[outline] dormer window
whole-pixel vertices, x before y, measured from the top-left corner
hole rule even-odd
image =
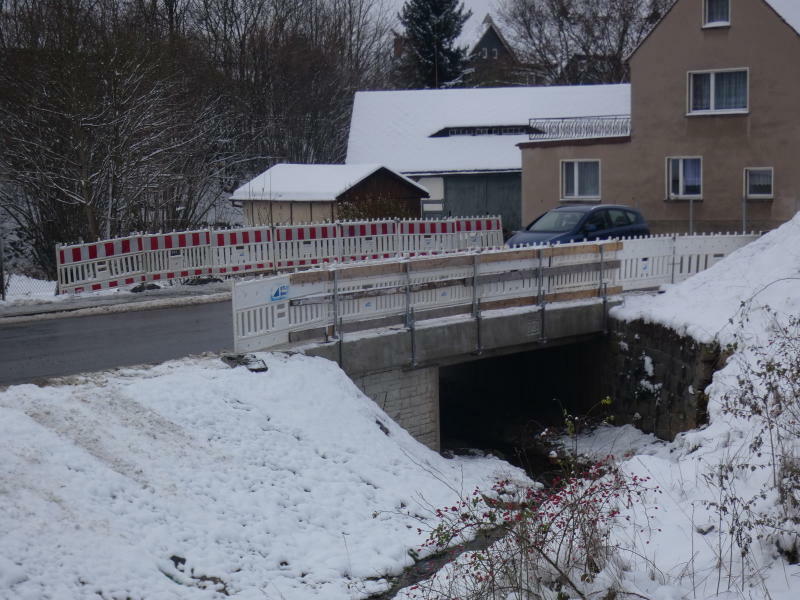
[[[704,10],[703,27],[724,27],[730,25],[730,0],[704,0]]]

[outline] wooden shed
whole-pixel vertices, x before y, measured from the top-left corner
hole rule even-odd
[[[368,164],[324,165],[277,164],[236,190],[230,200],[242,204],[248,225],[294,224],[342,219],[381,218],[410,218],[419,216],[421,199],[430,197],[426,189],[407,177],[380,165]]]

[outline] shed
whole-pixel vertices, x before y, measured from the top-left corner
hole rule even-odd
[[[381,165],[372,164],[322,165],[290,164],[283,163],[275,165],[235,191],[230,200],[242,203],[247,223],[251,225],[280,224],[292,224],[342,219],[407,217],[419,217],[421,199],[430,197],[426,189],[409,178]]]

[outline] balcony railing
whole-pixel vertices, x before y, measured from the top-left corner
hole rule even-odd
[[[629,115],[611,115],[573,118],[543,119],[530,119],[529,123],[532,131],[529,135],[530,141],[568,140],[589,139],[611,137],[620,137],[629,136],[631,132],[631,119]]]

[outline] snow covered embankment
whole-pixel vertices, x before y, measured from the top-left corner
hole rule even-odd
[[[360,598],[389,587],[382,575],[397,573],[412,562],[407,550],[420,546],[419,523],[406,513],[430,517],[430,508],[452,503],[460,491],[490,487],[495,477],[524,475],[496,458],[446,460],[416,442],[364,396],[333,362],[297,356],[263,355],[270,371],[258,374],[229,368],[214,358],[175,361],[152,368],[122,370],[79,378],[49,387],[13,386],[0,394],[0,598],[118,598],[155,599],[220,597],[222,592],[244,599]]]

